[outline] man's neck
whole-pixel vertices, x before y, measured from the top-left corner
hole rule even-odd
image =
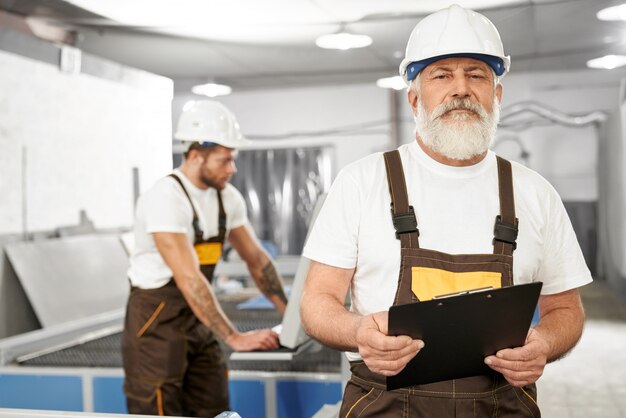
[[[208,186],[201,181],[197,172],[193,168],[188,166],[188,165],[184,163],[178,168],[192,184],[198,188],[202,190],[208,189]]]
[[[471,166],[476,164],[483,160],[487,156],[487,151],[479,155],[473,157],[469,159],[463,160],[452,159],[432,150],[426,145],[423,142],[421,138],[418,135],[416,138],[418,144],[423,151],[430,157],[441,164],[458,167],[462,167]]]

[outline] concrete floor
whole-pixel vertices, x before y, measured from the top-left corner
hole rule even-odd
[[[567,357],[547,366],[542,377],[538,382],[539,404],[544,418],[626,418],[626,302],[614,296],[603,282],[597,281],[581,289],[581,293],[587,316],[586,326],[581,341]]]

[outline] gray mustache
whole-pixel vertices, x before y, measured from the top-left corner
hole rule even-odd
[[[438,106],[433,113],[432,118],[438,118],[453,110],[468,110],[476,114],[482,118],[487,117],[486,111],[480,105],[473,103],[467,99],[456,99],[446,103]]]

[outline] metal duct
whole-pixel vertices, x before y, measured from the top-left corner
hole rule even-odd
[[[509,128],[513,129],[518,128],[525,129],[542,122],[535,119],[530,119],[510,121],[511,117],[527,112],[533,113],[549,121],[562,125],[572,127],[583,127],[592,124],[606,121],[608,117],[604,112],[596,111],[583,115],[578,115],[568,114],[551,108],[541,103],[530,101],[525,102],[520,102],[507,107],[502,110],[500,121],[500,127]]]
[[[300,255],[308,229],[308,223],[318,196],[328,191],[332,179],[330,147],[301,147],[299,148],[250,150],[241,150],[237,160],[238,172],[230,182],[242,193],[246,201],[250,220],[259,238],[272,243],[280,255]]]

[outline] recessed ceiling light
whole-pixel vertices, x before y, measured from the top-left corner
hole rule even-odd
[[[604,36],[602,39],[604,43],[611,43],[619,41],[619,38],[615,36]]]
[[[614,6],[603,9],[599,11],[596,15],[599,20],[608,21],[617,21],[619,20],[626,21],[626,4],[621,4],[623,5]]]
[[[318,37],[315,42],[318,47],[326,49],[333,49],[344,50],[367,47],[372,44],[372,38],[366,35],[361,35],[344,32],[324,35]]]
[[[600,69],[612,69],[620,67],[626,65],[626,56],[622,55],[607,55],[602,57],[601,57],[587,61],[587,65],[589,68]]]
[[[376,81],[376,86],[383,88],[390,88],[396,90],[402,90],[408,88],[405,82],[401,76],[394,76],[392,77],[381,78]]]
[[[211,83],[206,83],[208,84],[197,85],[192,88],[192,91],[194,94],[203,95],[210,97],[214,97],[226,95],[230,94],[232,92],[232,88],[230,86],[226,85]]]

